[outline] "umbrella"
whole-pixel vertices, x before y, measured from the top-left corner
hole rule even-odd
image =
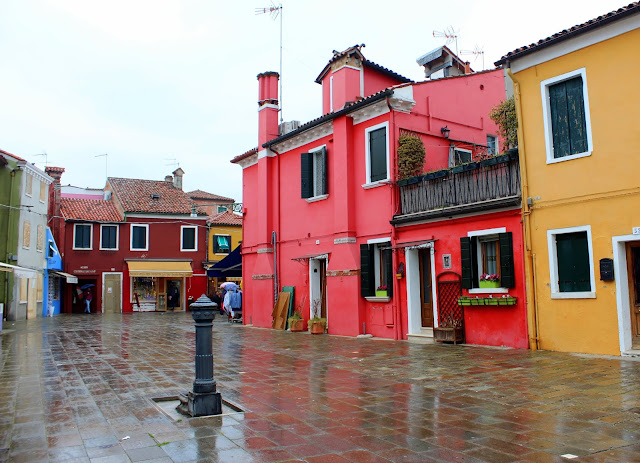
[[[90,287],[94,287],[96,285],[94,284],[86,284],[79,287],[82,289],[86,289]]]
[[[235,283],[231,282],[225,282],[221,284],[220,287],[226,290],[235,289],[239,289],[239,288]]]

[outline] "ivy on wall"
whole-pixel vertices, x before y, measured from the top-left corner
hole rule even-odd
[[[416,176],[421,174],[425,163],[425,147],[420,137],[414,134],[407,133],[402,135],[398,138],[399,146],[397,151],[398,159],[398,176],[400,180]]]
[[[518,146],[517,132],[518,124],[515,106],[515,101],[513,96],[493,107],[489,115],[492,121],[498,126],[501,137],[503,138],[505,149],[513,148]]]

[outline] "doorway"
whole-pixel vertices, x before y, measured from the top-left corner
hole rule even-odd
[[[182,310],[182,290],[181,280],[172,280],[166,279],[167,299],[167,306],[169,310]]]
[[[631,325],[631,341],[633,350],[640,350],[640,243],[630,243],[626,246],[628,279],[629,289],[629,294]]]
[[[121,292],[122,273],[103,273],[103,302],[104,306],[103,309],[104,313],[120,313],[122,310],[122,290]]]
[[[316,316],[327,319],[327,308],[326,285],[326,274],[327,262],[325,258],[311,258],[309,261],[309,268],[310,274],[309,278],[310,284],[310,318]]]
[[[418,254],[419,258],[420,290],[421,322],[421,326],[424,328],[433,328],[434,324],[433,308],[432,289],[431,260],[431,254],[429,249],[420,249]]]
[[[434,278],[435,270],[433,242],[413,247],[405,248],[407,305],[408,335],[433,337],[433,327],[437,325],[438,302],[435,292],[435,282]]]

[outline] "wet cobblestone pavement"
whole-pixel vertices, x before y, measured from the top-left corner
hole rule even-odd
[[[194,327],[189,313],[142,313],[119,315],[66,315],[28,322],[6,323],[0,338],[0,461],[157,462],[217,461],[250,462],[294,461],[319,462],[508,462],[529,461],[640,462],[640,362],[636,360],[454,345],[423,345],[400,342],[283,332],[214,322],[215,375],[222,398],[242,407],[246,413],[210,418],[186,418],[175,422],[156,407],[151,398],[171,396],[191,389],[194,372]]]

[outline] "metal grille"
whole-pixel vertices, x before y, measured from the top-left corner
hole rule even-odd
[[[453,321],[459,321],[459,326],[463,326],[464,318],[463,307],[458,305],[458,300],[462,293],[461,276],[454,272],[441,272],[437,277],[438,313],[439,326],[448,325]]]

